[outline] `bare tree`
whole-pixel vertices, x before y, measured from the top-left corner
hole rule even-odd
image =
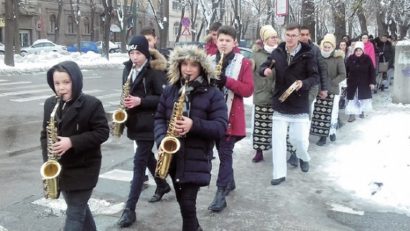
[[[17,17],[16,16],[18,9],[17,5],[14,3],[17,1],[10,0],[6,0],[5,3],[5,54],[4,63],[9,66],[14,66],[14,53],[13,48],[16,42],[15,34],[18,27]]]
[[[126,23],[127,23],[129,18],[133,16],[127,13],[128,7],[128,2],[127,0],[123,0],[123,2],[120,2],[116,9],[117,15],[116,13],[120,26],[120,40],[122,45],[121,50],[124,51],[125,51],[125,46],[127,39],[127,33],[128,29]],[[133,4],[132,1],[131,4]]]
[[[77,36],[76,37],[76,41],[79,53],[80,51],[81,53],[81,45],[80,47],[81,39],[81,25],[80,27],[81,21],[81,17],[80,4],[80,0],[74,0],[76,1],[74,4],[73,0],[70,0],[71,9],[74,20],[76,27]]]
[[[95,21],[97,5],[95,2],[95,0],[90,0],[90,27],[91,25],[90,37],[91,41],[95,41],[96,39],[96,32],[94,28],[96,28],[95,25]]]
[[[182,24],[182,22],[185,16],[185,8],[186,4],[185,2],[183,3],[182,4],[180,0],[179,2],[181,5],[181,14],[180,18],[179,22],[180,20],[177,36],[176,34],[176,38],[175,42],[178,42],[180,38],[181,34]]]
[[[302,16],[302,20],[301,24],[309,28],[309,31],[313,40],[316,41],[315,26],[315,4],[313,0],[302,0],[302,8],[301,12]]]
[[[335,33],[336,38],[337,38],[339,42],[346,33],[346,18],[345,1],[343,0],[330,0],[330,4],[332,11],[334,23],[335,31],[334,35]]]
[[[102,3],[104,8],[104,12],[102,16],[103,17],[102,22],[103,20],[103,39],[102,56],[107,58],[108,60],[109,58],[109,46],[110,28],[113,11],[113,7],[112,0],[102,0]]]
[[[55,27],[53,28],[54,32],[54,42],[56,43],[60,43],[60,30],[62,14],[64,2],[63,0],[58,0],[58,8],[56,20]]]

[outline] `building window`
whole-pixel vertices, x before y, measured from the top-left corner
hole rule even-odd
[[[176,35],[177,37],[177,35],[179,31],[179,27],[180,23],[179,22],[175,22],[173,28],[175,37]]]
[[[68,25],[67,30],[67,32],[73,34],[74,34],[74,21],[72,16],[68,16],[67,21],[67,27]]]
[[[55,33],[56,25],[56,17],[53,13],[51,16],[50,14],[50,20],[49,18],[50,23],[49,26],[50,24],[49,31],[51,33]]]
[[[85,17],[83,20],[84,26],[84,33],[86,34],[90,34],[90,22],[88,18],[89,17]]]

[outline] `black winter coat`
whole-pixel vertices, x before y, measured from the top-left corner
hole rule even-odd
[[[357,90],[358,90],[358,100],[364,99],[368,99],[372,98],[372,94],[369,84],[376,84],[375,75],[375,70],[372,63],[371,59],[368,55],[364,54],[359,57],[353,54],[348,58],[346,63],[347,83],[346,96],[348,100],[352,100]]]
[[[308,101],[310,88],[319,83],[319,75],[316,63],[314,60],[313,54],[310,52],[311,48],[307,44],[301,43],[301,49],[294,57],[289,66],[287,60],[287,53],[285,47],[285,42],[283,42],[271,53],[266,62],[261,65],[260,69],[260,73],[262,76],[265,69],[275,60],[276,79],[272,106],[275,111],[285,114],[294,114],[309,113],[309,103]],[[303,84],[302,88],[297,91],[292,93],[283,103],[279,101],[279,97],[297,80],[301,80]]]
[[[60,174],[60,188],[67,191],[76,190],[82,190],[94,188],[97,184],[102,158],[100,146],[103,142],[107,140],[109,136],[109,129],[108,124],[102,104],[98,99],[90,95],[82,94],[66,110],[58,124],[58,136],[69,137],[72,143],[72,147],[63,155],[59,161],[62,166],[62,171]],[[46,131],[47,121],[49,121],[51,113],[56,103],[56,98],[53,96],[46,100],[44,106],[44,114],[43,127],[40,139],[42,148],[43,160],[47,161],[47,138]]]
[[[222,93],[215,87],[210,87],[207,83],[203,83],[203,85],[195,89],[189,94],[188,98],[189,104],[188,117],[194,121],[191,129],[184,138],[179,138],[181,145],[180,150],[174,155],[170,170],[170,174],[174,174],[175,181],[179,183],[192,183],[201,186],[209,185],[211,177],[211,158],[210,154],[213,147],[214,141],[219,139],[224,136],[227,128],[227,107]],[[155,139],[158,146],[166,134],[174,103],[178,97],[179,86],[172,85],[167,87],[161,97],[155,117]]]
[[[128,139],[136,140],[154,140],[154,136],[153,132],[154,128],[154,117],[157,106],[164,87],[166,86],[166,79],[165,74],[163,71],[152,69],[148,61],[147,63],[140,72],[132,84],[129,95],[141,97],[141,104],[134,108],[127,110],[128,118],[126,122]],[[130,60],[125,63],[125,67],[123,71],[123,85],[125,82],[132,67],[132,63]]]

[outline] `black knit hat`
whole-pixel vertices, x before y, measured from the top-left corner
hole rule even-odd
[[[131,40],[127,48],[129,53],[132,50],[137,50],[139,51],[145,55],[147,59],[150,57],[148,41],[147,40],[144,36],[134,36]]]

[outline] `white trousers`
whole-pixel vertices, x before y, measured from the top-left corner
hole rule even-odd
[[[306,113],[306,117],[300,118],[302,117],[295,118],[281,114],[277,117],[275,112],[272,119],[272,147],[273,175],[273,179],[277,179],[279,178],[286,177],[287,173],[287,147],[286,143],[287,129],[289,125],[289,141],[293,146],[296,150],[296,154],[298,158],[304,161],[310,161],[310,156],[308,152],[310,123],[308,115]]]
[[[333,105],[332,109],[331,118],[331,125],[329,133],[329,135],[336,135],[337,125],[338,127],[338,121],[339,107],[340,95],[334,95]]]

